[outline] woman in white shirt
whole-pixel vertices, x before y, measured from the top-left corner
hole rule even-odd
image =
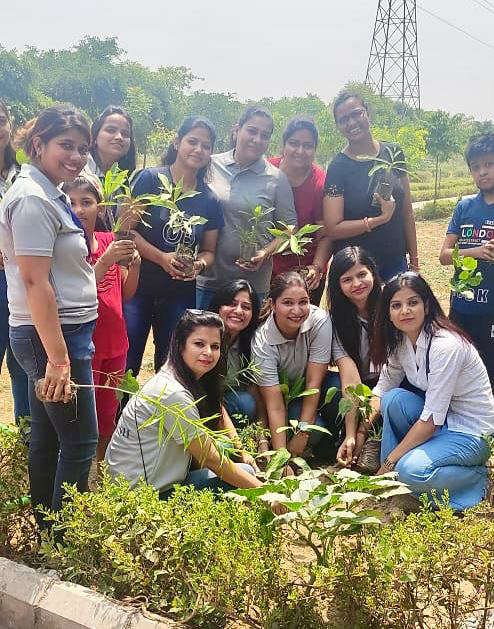
[[[494,400],[486,369],[477,351],[463,332],[447,319],[426,281],[414,272],[406,272],[394,278],[385,286],[376,318],[371,354],[375,364],[384,365],[378,383],[374,389],[377,411],[379,404],[384,423],[381,451],[381,467],[378,474],[396,469],[399,480],[407,484],[417,496],[425,492],[434,503],[433,490],[438,500],[444,500],[444,492],[448,491],[449,503],[454,510],[462,510],[474,506],[484,498],[487,484],[487,470],[485,464],[491,453],[485,437],[494,433]],[[399,387],[405,376],[419,393],[413,393]]]

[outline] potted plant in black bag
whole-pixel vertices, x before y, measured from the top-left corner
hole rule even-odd
[[[377,199],[376,194],[385,200],[389,200],[392,194],[394,184],[396,180],[396,171],[404,175],[409,173],[406,167],[406,163],[403,159],[403,153],[400,147],[386,145],[384,148],[389,158],[376,157],[364,155],[357,157],[361,161],[373,161],[374,163],[368,174],[370,179],[369,186],[372,198],[372,205],[375,207],[380,207],[380,203]]]

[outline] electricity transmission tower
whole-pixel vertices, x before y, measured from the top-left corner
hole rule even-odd
[[[365,82],[370,87],[381,96],[386,96],[400,101],[405,109],[412,108],[420,109],[419,71],[416,8],[416,0],[378,0],[378,5]]]

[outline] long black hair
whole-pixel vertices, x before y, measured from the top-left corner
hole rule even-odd
[[[357,246],[349,246],[337,252],[334,256],[330,267],[328,280],[327,299],[330,309],[334,327],[345,350],[355,363],[360,373],[363,367],[362,358],[360,354],[361,332],[362,325],[358,317],[357,307],[343,294],[340,284],[340,279],[342,275],[350,270],[355,264],[361,264],[369,270],[373,277],[373,287],[367,299],[368,329],[369,343],[371,343],[377,306],[381,295],[381,282],[376,265],[372,257],[363,249]]]
[[[136,148],[133,127],[133,122],[131,116],[123,108],[116,106],[108,105],[93,123],[91,128],[92,142],[90,149],[91,154],[98,166],[101,167],[101,165],[97,151],[96,143],[97,137],[103,125],[106,118],[114,114],[118,114],[124,117],[128,121],[130,132],[130,144],[129,149],[125,155],[120,158],[117,163],[120,169],[127,170],[131,173],[136,169]]]
[[[402,288],[408,288],[415,292],[422,300],[424,304],[425,315],[423,328],[427,334],[432,334],[439,329],[444,329],[455,333],[470,343],[471,341],[467,334],[447,318],[439,302],[426,281],[417,272],[409,271],[394,277],[384,286],[381,299],[378,306],[371,348],[371,356],[373,363],[377,366],[382,366],[396,349],[403,339],[403,333],[394,326],[390,318],[390,303],[394,295]]]
[[[4,113],[11,128],[11,135],[9,141],[6,146],[4,150],[4,168],[8,171],[16,162],[16,156],[12,141],[13,130],[12,127],[12,120],[8,109],[6,104],[0,99],[0,111]]]
[[[271,134],[274,130],[274,120],[272,114],[264,107],[258,104],[254,104],[246,108],[239,118],[237,123],[231,133],[230,138],[230,145],[232,149],[236,149],[237,130],[241,128],[250,120],[256,116],[266,117],[270,121],[271,127]]]
[[[170,343],[167,362],[177,379],[192,395],[195,401],[204,398],[196,404],[200,415],[203,418],[221,413],[221,402],[223,398],[223,380],[225,356],[225,330],[223,322],[218,314],[207,311],[189,309],[184,311],[173,332]],[[197,380],[192,371],[186,364],[182,356],[188,336],[199,326],[217,328],[220,332],[220,340],[221,346],[220,359],[216,366]],[[219,418],[211,421],[210,425],[213,429],[217,427]]]
[[[162,165],[169,166],[175,163],[177,156],[177,149],[174,143],[179,143],[189,132],[196,128],[203,128],[207,130],[209,134],[211,143],[211,148],[213,153],[216,137],[216,131],[212,122],[208,119],[202,116],[190,116],[185,118],[177,132],[177,135],[174,141],[170,143],[166,152],[162,157]],[[197,176],[197,181],[208,181],[210,177],[210,160],[209,163],[198,171]]]
[[[239,344],[239,352],[242,363],[247,364],[250,362],[251,350],[251,340],[259,323],[260,302],[258,296],[246,279],[238,279],[223,283],[217,290],[209,307],[212,312],[219,313],[221,307],[227,305],[231,305],[234,299],[238,293],[243,291],[248,293],[252,308],[252,317],[248,326],[238,334]]]

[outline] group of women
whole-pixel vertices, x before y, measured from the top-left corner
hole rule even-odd
[[[131,119],[122,108],[108,107],[90,128],[84,116],[69,105],[48,108],[19,131],[17,140],[31,160],[18,169],[13,151],[11,122],[6,107],[0,106],[0,181],[4,196],[0,209],[0,247],[5,267],[9,321],[8,347],[16,409],[21,408],[20,385],[15,385],[13,361],[27,377],[28,402],[22,413],[31,415],[29,469],[33,504],[59,509],[65,481],[86,490],[89,468],[98,443],[98,424],[112,427],[103,448],[111,475],[123,474],[133,485],[142,476],[166,497],[175,483],[191,483],[199,487],[258,487],[255,459],[240,449],[237,462],[223,462],[211,444],[211,431],[222,429],[238,444],[234,421],[238,415],[263,422],[270,435],[260,449],[287,447],[294,456],[302,455],[318,433],[301,431],[289,438],[281,428],[291,419],[334,426],[335,406],[323,405],[325,390],[336,383],[342,388],[361,382],[374,386],[375,415],[363,423],[350,411],[337,455],[341,465],[353,465],[379,412],[383,416],[382,471],[395,468],[416,493],[448,490],[450,503],[459,510],[477,503],[485,492],[487,447],[484,437],[494,431],[494,402],[483,364],[466,336],[445,317],[438,303],[420,274],[408,178],[404,170],[395,170],[392,198],[375,195],[368,172],[387,145],[372,138],[367,107],[358,94],[342,93],[334,103],[335,124],[349,142],[324,173],[314,162],[319,136],[313,120],[298,116],[285,129],[280,157],[265,158],[273,128],[272,115],[261,106],[248,107],[233,130],[231,151],[214,155],[215,131],[211,122],[200,116],[186,118],[158,168],[146,168],[132,178],[132,196],[160,193],[160,174],[189,193],[178,205],[186,216],[200,216],[186,243],[196,252],[192,272],[180,261],[167,207],[148,205],[146,221],[136,224],[131,239],[116,242],[109,232],[116,214],[102,205],[99,179],[116,166],[133,172],[136,153]],[[98,415],[116,411],[100,401],[97,415],[92,371],[100,344],[122,362],[109,376],[117,377],[127,368],[138,374],[150,329],[153,333],[155,375],[121,412],[117,427]],[[321,224],[303,262],[308,271],[305,277],[294,270],[301,262],[294,257],[276,255],[281,240],[270,235],[269,226]],[[251,227],[252,210],[259,205],[265,217],[257,226],[257,249],[249,260],[240,259],[240,232]],[[306,388],[319,391],[287,402],[282,384],[302,379]],[[223,384],[228,371],[246,373],[253,362],[256,382],[241,378],[225,391]],[[140,429],[157,408],[149,399],[159,396],[163,420]],[[327,282],[331,314],[318,306]],[[472,417],[472,395],[481,411]],[[124,321],[128,338],[117,339]],[[381,280],[389,280],[381,294]]]

